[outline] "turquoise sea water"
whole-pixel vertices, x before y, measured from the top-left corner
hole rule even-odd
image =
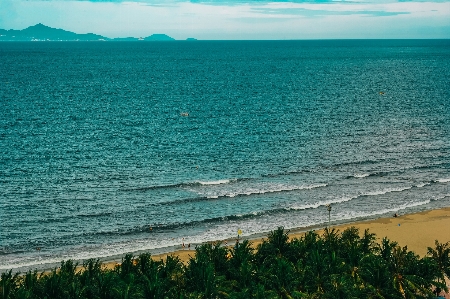
[[[7,269],[43,268],[62,259],[119,256],[124,253],[145,250],[160,252],[182,244],[235,237],[239,228],[245,237],[283,227],[288,228],[325,225],[329,219],[325,204],[332,204],[331,222],[337,223],[450,206],[450,40],[363,40],[358,41],[149,42],[107,43],[86,42],[0,43],[0,271]]]

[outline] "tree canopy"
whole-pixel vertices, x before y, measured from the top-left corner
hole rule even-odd
[[[135,257],[128,253],[114,269],[106,269],[99,260],[90,259],[84,262],[81,268],[73,261],[62,261],[60,267],[44,274],[33,270],[23,274],[12,274],[12,270],[2,273],[0,283],[0,299],[25,298],[103,299],[128,298],[154,298],[160,299],[202,298],[206,299],[221,298],[239,299],[256,298],[280,299],[311,298],[384,298],[388,299],[433,298],[435,289],[447,290],[444,279],[450,275],[450,244],[436,242],[434,248],[428,247],[428,255],[422,258],[393,241],[384,238],[380,243],[376,243],[376,236],[367,230],[361,233],[354,226],[341,232],[327,228],[321,236],[312,230],[299,238],[289,239],[287,231],[281,227],[269,233],[268,238],[255,248],[246,240],[231,247],[226,247],[220,242],[202,244],[195,249],[195,253],[185,264],[177,256],[170,256],[165,260],[154,260],[148,252]]]

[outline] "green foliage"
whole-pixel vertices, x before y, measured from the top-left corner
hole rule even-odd
[[[24,298],[29,299],[45,298],[94,299],[144,298],[155,299],[218,299],[222,298],[239,299],[263,299],[369,298],[386,299],[431,298],[434,288],[446,289],[444,279],[450,275],[450,244],[436,242],[434,248],[428,247],[428,256],[421,258],[406,248],[385,238],[377,245],[375,235],[366,230],[362,235],[354,226],[341,232],[327,228],[321,236],[313,231],[305,233],[301,238],[289,239],[287,231],[280,227],[269,235],[255,250],[249,241],[244,241],[229,249],[219,242],[204,244],[197,247],[194,255],[184,264],[176,256],[169,256],[164,260],[154,260],[148,252],[135,257],[130,254],[123,256],[122,263],[111,270],[106,269],[99,260],[86,260],[81,267],[72,261],[63,261],[58,269],[54,269],[49,273],[40,274],[36,271],[19,275],[8,271],[1,274],[0,287],[0,299]]]
[[[439,278],[441,282],[443,282],[446,276],[449,280],[450,278],[450,242],[443,243],[439,243],[438,240],[435,240],[435,248],[428,247],[428,253],[434,261],[436,263],[440,276]]]

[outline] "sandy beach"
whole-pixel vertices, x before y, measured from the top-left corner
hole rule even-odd
[[[396,217],[382,218],[371,220],[355,222],[331,226],[333,228],[341,232],[347,228],[352,227],[357,227],[362,234],[367,228],[372,233],[376,233],[376,241],[380,242],[385,236],[392,241],[396,241],[401,247],[406,246],[417,254],[422,257],[426,255],[428,246],[434,248],[435,240],[437,240],[441,243],[450,242],[450,207],[440,209],[432,210],[417,213],[400,215]],[[190,249],[180,247],[180,249],[175,251],[157,255],[153,255],[153,259],[157,260],[166,259],[168,255],[178,256],[182,262],[187,263],[189,259],[195,255],[195,251],[192,245]],[[290,239],[299,238],[306,232],[312,230],[312,228],[297,228],[289,232]],[[122,261],[117,260],[112,260],[103,263],[103,267],[107,269],[112,269]],[[265,238],[249,238],[254,248],[262,242]],[[222,240],[223,244],[226,241],[229,246],[233,245],[235,241],[233,238],[228,240]],[[450,294],[442,292],[440,295],[446,299],[450,299]],[[315,229],[319,234],[323,234],[324,228]],[[450,290],[450,281],[447,280],[447,285]],[[77,266],[79,270],[83,267]]]
[[[396,242],[401,246],[406,246],[417,254],[422,257],[426,255],[428,246],[434,248],[435,240],[437,240],[441,243],[450,242],[450,207],[441,209],[426,211],[412,214],[398,215],[397,217],[381,218],[374,220],[356,222],[333,226],[331,227],[341,231],[353,226],[359,229],[360,233],[367,229],[371,232],[376,234],[378,243],[385,237]],[[164,259],[169,255],[174,255],[179,257],[183,262],[187,262],[191,256],[195,254],[195,250],[180,250],[165,254],[155,255],[153,259]],[[300,238],[305,232],[311,230],[306,228],[299,228],[290,231],[290,238]],[[257,239],[250,239],[255,248],[263,239],[259,238]],[[440,293],[445,299],[450,298],[450,294]],[[117,262],[107,263],[107,267],[113,267]],[[316,230],[319,234],[323,234],[323,229]],[[227,240],[228,244],[233,244],[233,240]],[[447,281],[447,285],[450,289],[450,281]]]
[[[385,237],[396,242],[401,246],[406,246],[417,254],[422,257],[426,255],[428,247],[434,247],[435,240],[444,243],[450,241],[450,207],[440,209],[427,211],[411,214],[399,214],[398,217],[380,218],[379,219],[355,222],[332,226],[331,227],[340,231],[353,226],[359,229],[362,234],[367,228],[372,233],[376,234],[378,243]],[[180,245],[180,249],[176,251],[152,256],[155,260],[164,259],[169,255],[174,255],[179,257],[185,263],[196,253],[192,245],[191,250],[185,249]],[[312,228],[298,228],[289,231],[290,238],[299,238],[307,231],[312,230]],[[104,264],[107,268],[112,268],[121,261],[109,261]],[[264,238],[250,239],[251,242],[255,248]],[[234,244],[235,240],[229,240],[224,240],[229,244]],[[315,229],[320,235],[324,229]]]

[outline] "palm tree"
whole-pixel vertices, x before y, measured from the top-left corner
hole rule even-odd
[[[375,242],[376,238],[375,234],[369,232],[369,229],[366,229],[364,232],[362,239],[361,237],[359,243],[359,247],[361,251],[363,256],[369,254],[374,253],[372,252],[376,251],[376,244]]]
[[[298,275],[296,267],[289,261],[284,257],[279,257],[274,260],[269,266],[268,268],[263,268],[263,273],[261,273],[262,278],[263,276],[264,284],[271,289],[277,292],[280,297],[290,297],[291,295],[296,289],[300,282],[301,275]]]
[[[139,276],[144,298],[152,299],[159,298],[164,298],[164,294],[166,293],[169,283],[162,277],[164,272],[164,261],[154,261],[151,257],[151,253],[142,253],[137,260],[137,266],[139,269]],[[168,258],[170,261],[171,257]]]
[[[387,263],[381,256],[373,254],[369,254],[362,258],[360,262],[359,271],[359,276],[361,279],[363,286],[363,291],[366,295],[367,298],[375,298],[380,299],[389,298],[393,297],[392,293],[394,292],[392,285],[390,282],[390,274],[388,268]]]
[[[64,285],[64,280],[63,280],[61,275],[59,275],[56,268],[54,269],[53,269],[49,275],[47,275],[43,276],[43,280],[44,292],[45,297],[50,298],[59,299],[63,299],[68,297],[68,293],[66,289],[66,285]]]
[[[42,294],[42,288],[40,282],[41,282],[38,274],[36,269],[33,273],[30,269],[25,275],[21,277],[20,284],[20,288],[17,290],[16,297],[25,299],[28,298],[32,298],[33,296],[38,298],[43,297]]]
[[[431,257],[436,263],[438,268],[439,274],[439,281],[445,284],[445,275],[450,280],[450,246],[449,242],[443,243],[439,243],[438,240],[435,240],[435,249],[428,247],[428,253]],[[445,286],[445,290],[448,291],[448,290]]]
[[[323,241],[323,249],[329,252],[338,252],[342,249],[341,246],[341,241],[339,235],[339,230],[334,229],[334,228],[330,230],[327,226],[325,229],[322,237]]]
[[[271,263],[271,261],[277,257],[284,256],[288,256],[291,254],[290,250],[289,237],[288,235],[289,231],[284,231],[284,227],[278,227],[275,231],[269,232],[267,240],[263,240],[263,242],[257,246],[257,252],[255,256],[257,264],[267,263]]]
[[[114,287],[120,282],[120,278],[117,273],[117,272],[109,270],[102,271],[102,274],[97,277],[96,278],[95,286],[97,287],[97,291],[98,297],[93,297],[95,298],[106,299],[115,298],[116,296],[116,292],[114,291]]]
[[[103,269],[100,260],[88,260],[83,265],[84,270],[80,272],[73,261],[63,261],[60,268],[44,275],[29,271],[25,275],[13,274],[11,270],[0,275],[0,299],[74,298],[99,299],[134,298],[219,299],[223,298],[236,299],[252,298],[285,299],[349,298],[394,299],[431,298],[433,287],[444,287],[444,278],[448,277],[450,254],[449,242],[441,244],[436,241],[435,248],[428,248],[428,256],[423,258],[385,238],[378,244],[374,244],[375,236],[366,231],[361,238],[357,229],[351,228],[341,232],[327,228],[321,237],[312,230],[300,238],[289,241],[287,232],[280,226],[254,251],[249,242],[245,241],[230,250],[218,243],[205,244],[198,247],[185,266],[178,257],[170,256],[164,261],[154,261],[149,253],[142,254],[135,260],[131,254],[124,256],[122,263],[113,270]]]
[[[431,291],[431,284],[435,284],[434,281],[430,281],[422,277],[422,273],[417,273],[414,269],[418,262],[418,256],[412,252],[407,250],[406,246],[402,248],[396,245],[393,249],[388,266],[390,269],[394,289],[404,298],[426,298],[433,295]]]
[[[84,269],[79,277],[79,279],[84,288],[84,295],[87,299],[91,299],[98,298],[99,294],[99,287],[98,282],[100,278],[104,274],[102,271],[102,264],[99,260],[89,259],[83,263],[83,269]]]
[[[323,294],[325,290],[325,284],[327,280],[328,273],[327,268],[327,262],[324,254],[320,251],[316,249],[309,253],[305,262],[305,283],[306,283],[305,287],[308,292],[315,292]]]
[[[1,299],[6,299],[13,298],[13,294],[15,293],[18,286],[18,280],[19,276],[18,273],[14,274],[13,276],[12,271],[11,269],[10,271],[2,273],[0,279],[0,291]]]
[[[185,268],[179,257],[173,256],[168,256],[164,262],[159,269],[159,274],[162,280],[164,293],[170,298],[180,298],[184,292],[186,281],[185,282],[184,268]]]
[[[122,280],[120,284],[116,286],[113,290],[118,298],[123,299],[135,298],[138,299],[143,297],[138,286],[135,282],[135,275],[132,273],[128,273]]]
[[[253,249],[250,242],[248,240],[244,240],[239,246],[237,246],[230,250],[228,257],[229,256],[227,277],[231,280],[233,280],[236,282],[236,286],[241,290],[250,287],[251,282],[254,278],[254,269],[255,271]]]
[[[187,290],[195,293],[204,298],[215,298],[220,294],[230,292],[223,285],[227,272],[228,261],[227,260],[228,249],[221,246],[221,243],[215,243],[213,244],[207,243],[196,248],[196,253],[194,257],[189,259],[188,264],[185,269],[185,273]]]

